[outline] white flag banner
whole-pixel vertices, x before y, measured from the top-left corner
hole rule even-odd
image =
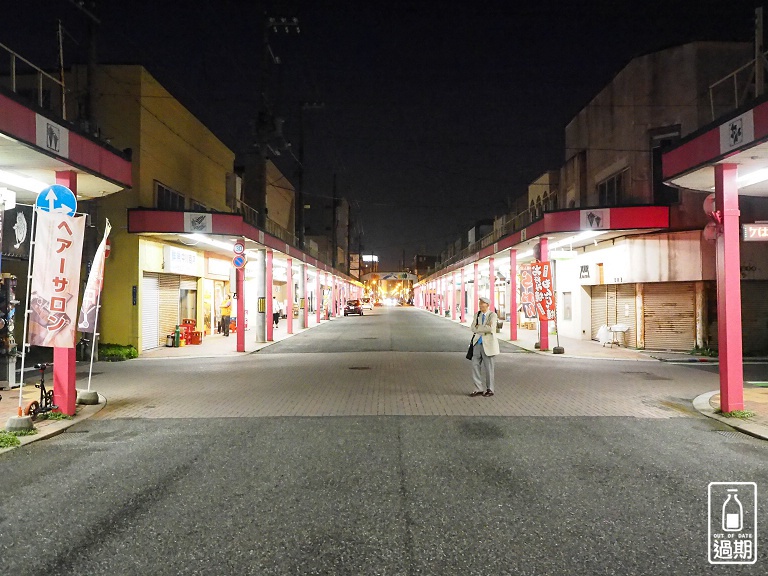
[[[105,255],[107,239],[111,230],[111,225],[107,219],[104,236],[96,251],[84,293],[77,328],[82,333],[94,333],[97,316],[97,310],[103,285],[105,262]]]
[[[37,216],[29,314],[29,344],[50,347],[73,348],[75,343],[75,320],[77,311],[85,220],[85,216],[73,217],[61,212],[48,212],[38,209]]]

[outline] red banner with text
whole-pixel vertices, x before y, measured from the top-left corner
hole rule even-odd
[[[553,279],[551,262],[547,261],[539,261],[531,264],[531,273],[533,284],[534,297],[538,318],[543,321],[554,320],[556,312],[555,305],[555,297],[553,287]]]

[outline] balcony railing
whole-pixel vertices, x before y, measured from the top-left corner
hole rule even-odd
[[[752,59],[751,61],[709,86],[709,93],[712,122],[726,114],[735,110],[744,104],[750,96],[756,98],[756,83],[755,79],[756,69],[756,60]],[[760,66],[764,66],[768,55],[766,51],[761,57]],[[765,93],[764,85],[760,92]]]
[[[299,249],[299,241],[297,236],[267,217],[265,217],[264,231],[273,236]],[[247,224],[258,227],[258,211],[242,201],[238,201],[238,210]],[[327,251],[321,251],[315,246],[311,246],[307,241],[304,252],[330,266],[331,260],[331,254]]]
[[[38,107],[52,110],[60,114],[61,118],[66,120],[66,89],[64,83],[32,63],[0,42],[0,53],[4,52],[10,59],[10,65],[8,77],[2,79],[2,83],[14,93],[24,95],[20,91],[20,87],[17,80],[22,77],[28,77],[31,72],[36,77],[34,102]],[[59,96],[60,102],[54,107],[53,96]],[[48,96],[49,102],[45,101]]]
[[[543,217],[545,212],[550,211],[546,209],[538,207],[534,207],[533,209],[529,208],[517,214],[509,214],[502,217],[503,223],[501,227],[495,228],[492,232],[447,258],[443,261],[436,263],[434,269],[429,270],[427,275],[430,275],[466,258],[484,248],[496,242],[502,238],[520,230]]]

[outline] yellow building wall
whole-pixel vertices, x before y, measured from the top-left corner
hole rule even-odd
[[[99,199],[95,224],[102,236],[106,217],[112,224],[110,257],[106,261],[100,320],[101,343],[134,344],[140,351],[141,279],[140,236],[127,232],[127,210],[136,207],[155,208],[155,181],[159,182],[185,196],[188,209],[192,199],[208,209],[229,212],[226,202],[226,174],[233,171],[234,154],[151,76],[146,70],[139,66],[100,66],[96,78],[98,96],[94,102],[95,115],[102,137],[109,138],[112,145],[119,149],[132,148],[133,188]],[[201,286],[198,290],[198,322],[202,322]],[[138,300],[133,305],[132,292],[135,285]],[[85,86],[84,82],[76,79],[76,86]]]
[[[295,213],[295,191],[293,186],[288,180],[271,161],[267,161],[267,178],[266,203],[269,219],[273,221],[286,230],[292,232],[294,231]]]

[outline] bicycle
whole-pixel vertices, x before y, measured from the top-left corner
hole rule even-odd
[[[40,401],[34,400],[28,403],[24,410],[24,414],[30,416],[34,419],[37,415],[49,412],[58,408],[53,402],[54,393],[53,390],[47,390],[45,386],[45,372],[48,367],[52,367],[54,363],[39,363],[34,366],[40,371],[40,383],[35,383],[35,387],[40,389]]]

